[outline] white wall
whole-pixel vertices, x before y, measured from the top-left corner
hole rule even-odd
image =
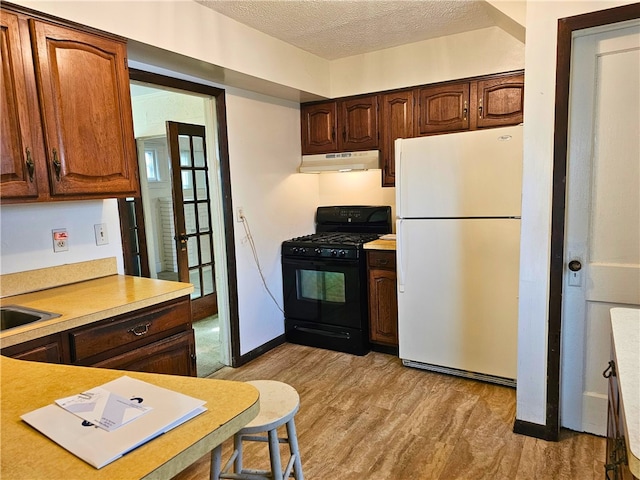
[[[334,205],[388,205],[392,207],[392,220],[394,215],[395,203],[395,188],[381,187],[382,178],[381,169],[375,170],[317,174],[320,190],[319,205],[329,206]]]
[[[265,84],[264,80],[274,84],[273,90],[287,93],[287,89],[276,86],[284,86],[325,96],[329,96],[329,62],[237,22],[191,0],[142,0],[136,1],[106,0],[12,0],[17,4],[157,47],[222,68],[207,68],[210,80],[229,84],[233,81],[243,88],[251,88],[251,85]]]
[[[117,200],[94,200],[17,205],[2,205],[0,220],[0,237],[1,255],[0,274],[6,274],[116,256],[118,272],[123,274],[124,270]],[[67,228],[68,237],[68,251],[53,253],[52,229]],[[108,245],[97,246],[95,241],[94,224],[107,223]]]
[[[316,176],[296,173],[301,154],[299,105],[235,89],[228,89],[226,100],[231,180],[234,209],[242,206],[266,283],[281,308],[282,304],[282,283],[280,249],[283,240],[313,232],[314,212],[319,200],[318,180]],[[283,314],[264,290],[248,237],[243,224],[235,222],[241,354],[246,353],[284,333]]]
[[[399,88],[520,69],[524,68],[524,45],[520,42],[497,27],[492,27],[438,38],[341,59],[331,62],[331,96],[336,97]]]
[[[527,6],[527,28],[526,39],[523,192],[519,312],[517,415],[519,420],[546,425],[546,376],[549,276],[549,269],[554,119],[557,23],[558,19],[630,3],[630,1],[607,2],[585,1],[528,1]]]

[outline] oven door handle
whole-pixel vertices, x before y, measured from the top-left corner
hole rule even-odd
[[[300,331],[329,337],[346,339],[350,339],[350,334],[347,332],[330,332],[323,330],[316,329],[305,327],[301,327],[296,325],[293,328]]]
[[[321,261],[315,260],[295,259],[283,258],[283,264],[301,268],[318,267],[322,270],[326,270],[331,267],[343,267],[353,266],[358,264],[358,260],[335,260],[327,258]]]

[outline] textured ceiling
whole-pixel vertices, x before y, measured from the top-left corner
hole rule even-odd
[[[459,0],[251,0],[194,0],[199,3],[239,22],[325,59],[332,60],[443,36],[494,26],[494,21],[490,11],[492,7],[484,1]]]

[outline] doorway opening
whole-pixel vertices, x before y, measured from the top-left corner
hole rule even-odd
[[[196,347],[197,375],[205,378],[223,366],[231,364],[232,337],[228,311],[222,316],[218,310],[218,305],[229,306],[227,298],[219,299],[218,279],[226,280],[226,261],[217,266],[216,258],[226,259],[224,217],[222,205],[221,181],[216,176],[221,169],[217,166],[220,156],[217,131],[216,98],[137,81],[132,78],[131,86],[134,129],[137,142],[141,197],[128,202],[129,219],[135,220],[135,224],[123,229],[123,237],[128,236],[131,250],[125,249],[125,256],[132,256],[130,264],[138,267],[127,273],[138,274],[145,272],[152,278],[193,283],[194,289],[191,298]],[[139,266],[144,257],[148,258],[143,269]]]

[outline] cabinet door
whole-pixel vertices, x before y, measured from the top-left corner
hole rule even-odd
[[[1,96],[0,101],[1,120],[0,153],[1,157],[0,194],[1,198],[34,198],[38,196],[38,181],[35,169],[35,160],[42,161],[43,152],[41,132],[39,128],[40,120],[38,110],[28,27],[25,19],[3,9],[1,19],[1,36],[0,40],[2,71],[0,81]]]
[[[36,20],[29,20],[34,47],[37,79],[43,113],[44,131],[52,196],[65,195],[114,196],[134,193],[138,191],[136,154],[133,129],[125,43]]]
[[[418,135],[422,135],[464,130],[469,128],[469,111],[470,99],[469,95],[470,89],[469,83],[461,83],[441,86],[426,87],[418,89],[418,96],[419,106],[416,119]]]
[[[483,80],[477,82],[477,128],[496,127],[510,125],[517,125],[523,121],[524,90],[524,74],[501,77],[493,79]]]
[[[337,118],[337,106],[336,102],[326,102],[326,103],[307,105],[302,105],[301,112],[302,154],[315,154],[336,152],[338,148],[338,144],[336,136]]]
[[[391,346],[398,346],[397,296],[396,258],[394,251],[374,251],[367,251],[369,302],[369,316],[370,320],[369,333],[371,342]]]
[[[385,270],[369,270],[369,276],[370,298],[370,316],[371,320],[370,329],[370,340],[373,342],[394,345],[398,345],[397,308],[396,279],[396,272]]]
[[[339,151],[347,151],[370,150],[378,148],[378,95],[348,100],[344,100],[339,103],[340,113],[339,123],[340,131],[338,145]]]
[[[60,335],[57,334],[36,339],[2,349],[2,355],[22,360],[50,363],[66,363],[67,358],[64,354],[64,349]]]
[[[91,366],[97,367],[132,371],[189,376],[196,376],[195,338],[193,330],[190,330],[108,359]]]
[[[405,91],[382,95],[381,117],[380,121],[382,133],[381,144],[382,187],[388,187],[395,186],[395,152],[394,143],[397,138],[412,138],[414,134],[413,109],[413,91]]]

